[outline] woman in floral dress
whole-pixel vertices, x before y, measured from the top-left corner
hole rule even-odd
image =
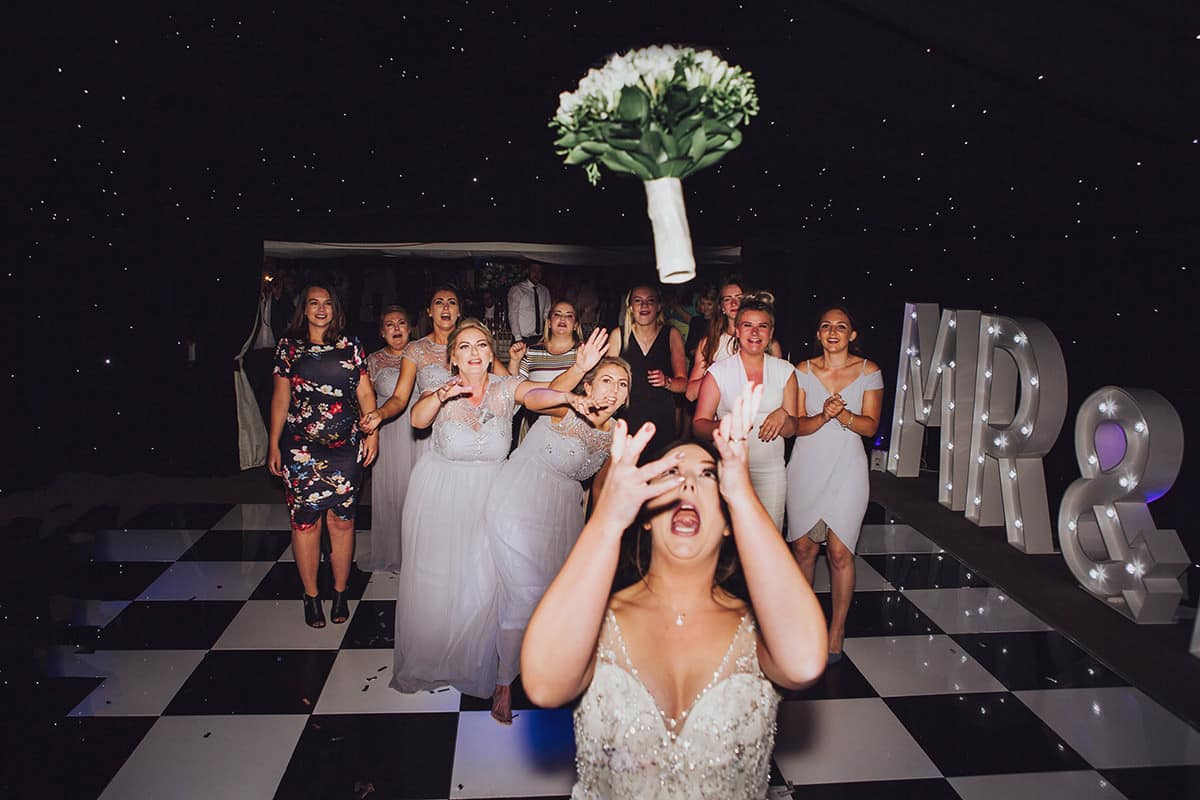
[[[311,285],[304,292],[286,336],[280,340],[276,350],[268,462],[270,473],[285,478],[292,529],[293,552],[304,589],[305,620],[311,627],[324,627],[325,620],[317,584],[319,561],[319,524],[323,517],[329,530],[334,584],[331,609],[331,621],[342,624],[350,617],[345,592],[353,557],[354,518],[364,470],[376,458],[378,433],[363,435],[357,425],[362,414],[375,408],[375,394],[368,377],[365,353],[357,339],[343,335],[345,317],[336,295],[325,286]]]

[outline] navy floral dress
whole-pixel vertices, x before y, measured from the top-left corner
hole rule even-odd
[[[289,407],[280,447],[287,488],[287,500],[293,526],[302,529],[317,524],[326,508],[343,520],[354,519],[358,494],[363,482],[363,437],[357,425],[360,416],[357,392],[359,381],[368,375],[366,355],[357,338],[343,336],[334,345],[318,345],[290,338],[280,339],[276,351],[274,374],[289,380],[291,386]]]

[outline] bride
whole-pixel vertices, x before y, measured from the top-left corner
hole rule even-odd
[[[566,562],[533,615],[524,640],[521,663],[527,695],[541,706],[560,706],[583,693],[575,715],[578,779],[572,798],[649,797],[762,798],[766,793],[779,695],[772,684],[797,689],[817,679],[826,665],[825,615],[749,481],[747,438],[763,393],[761,387],[747,387],[712,436],[718,454],[695,442],[669,446],[664,456],[639,468],[636,461],[655,431],[649,423],[631,437],[622,421],[615,425],[608,476],[593,513]],[[622,535],[627,533],[637,544],[634,560],[642,579],[610,596]],[[749,591],[749,603],[733,595],[721,584],[740,568]]]

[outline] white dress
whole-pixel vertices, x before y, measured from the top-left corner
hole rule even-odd
[[[497,666],[495,634],[496,578],[483,530],[488,495],[509,451],[515,389],[523,379],[490,375],[479,407],[463,397],[451,399],[440,409],[432,427],[431,447],[419,458],[410,478],[402,522],[402,554],[395,622],[395,663],[391,686],[405,693],[449,685],[476,697],[489,697],[494,689]]]
[[[372,469],[371,488],[372,523],[359,564],[363,570],[399,570],[401,554],[401,529],[402,511],[410,475],[416,460],[416,444],[409,414],[414,396],[402,414],[383,423],[379,428],[378,457]],[[379,406],[393,395],[398,380],[403,356],[393,356],[382,350],[368,356],[368,368]]]
[[[594,476],[608,458],[612,433],[598,430],[570,410],[560,421],[544,415],[533,424],[521,445],[512,453],[492,487],[484,527],[498,576],[499,672],[498,683],[508,685],[519,671],[519,657],[524,631],[536,605],[561,568],[580,533],[585,521],[585,495],[580,482]]]
[[[408,344],[402,354],[403,357],[413,362],[417,368],[414,388],[410,401],[410,406],[418,400],[422,394],[435,390],[450,380],[451,374],[446,362],[446,345],[437,343],[427,336]],[[430,447],[431,435],[430,429],[414,430],[415,450],[414,461],[418,460]]]
[[[868,464],[862,437],[831,420],[809,436],[797,436],[787,471],[787,498],[788,540],[793,541],[804,535],[819,521],[823,520],[831,532],[851,551],[855,550],[869,498]],[[832,395],[811,371],[811,364],[807,362],[795,371],[799,389],[804,393],[805,413],[809,416],[820,414],[825,401]],[[881,371],[867,374],[865,360],[862,373],[840,393],[848,410],[855,414],[862,414],[864,392],[884,389]]]
[[[795,370],[788,362],[764,353],[763,382],[763,398],[749,435],[749,466],[752,485],[777,527],[782,529],[786,503],[787,487],[786,466],[784,458],[785,439],[777,436],[772,442],[763,442],[758,437],[758,429],[769,413],[782,407],[784,388]],[[716,381],[721,394],[716,416],[717,420],[729,413],[748,380],[741,356],[721,359],[706,370]]]
[[[742,618],[724,659],[714,670],[713,679],[677,721],[666,718],[639,677],[612,611],[607,612],[601,630],[593,679],[574,713],[577,777],[571,800],[710,798],[728,800],[766,797],[780,695],[759,669],[754,619],[748,614]]]

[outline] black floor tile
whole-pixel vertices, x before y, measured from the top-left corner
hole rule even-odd
[[[148,506],[122,527],[130,529],[186,529],[199,530],[211,528],[233,508],[233,504],[221,503],[217,504],[164,504]]]
[[[156,721],[157,717],[80,717],[61,719],[39,725],[35,734],[29,730],[19,739],[10,735],[0,762],[0,796],[12,798],[94,798],[100,794]]]
[[[898,592],[858,592],[852,597],[845,628],[847,637],[891,636],[902,635],[941,634],[941,629],[914,604]],[[817,596],[821,604],[827,621],[831,614],[832,594],[820,592]]]
[[[165,710],[164,715],[255,714],[309,714],[313,710],[336,657],[336,651],[317,650],[303,651],[292,650],[284,651],[265,650],[261,651],[210,651],[196,668]]]
[[[243,606],[243,601],[143,601],[131,603],[100,632],[97,646],[106,649],[210,649]]]
[[[959,800],[959,796],[945,779],[915,779],[911,780],[877,781],[830,784],[813,784],[796,786],[793,796],[799,800]]]
[[[4,708],[6,724],[12,726],[19,720],[58,720],[63,717],[104,681],[104,677],[47,677],[40,674],[34,675],[16,674],[6,669],[0,684],[0,707]],[[10,736],[13,730],[10,726]]]
[[[169,567],[170,563],[158,562],[111,562],[90,561],[67,565],[52,592],[74,598],[96,600],[131,600],[137,597]]]
[[[211,531],[202,537],[186,552],[180,557],[181,561],[197,560],[212,561],[276,561],[291,543],[291,533],[278,531]]]
[[[781,695],[784,700],[814,700],[868,698],[878,697],[878,694],[854,664],[849,657],[844,657],[839,662],[829,665],[816,683],[802,690],[782,690]]]
[[[1091,769],[1086,761],[1020,701],[1009,693],[978,693],[970,694],[883,698],[885,702],[943,774],[949,777],[959,776]]]
[[[861,557],[898,589],[926,589],[980,587],[989,587],[990,584],[969,567],[947,553],[935,554],[923,554],[865,555]]]
[[[303,586],[295,564],[291,562],[278,562],[271,569],[258,586],[250,599],[254,600],[299,599],[303,593]],[[369,581],[370,573],[364,572],[353,565],[347,585],[347,599],[356,600],[361,598]],[[333,585],[331,564],[322,561],[318,574],[318,588],[322,597],[329,598]]]
[[[275,796],[279,800],[338,800],[342,798],[433,798],[449,796],[457,731],[457,713],[416,714],[321,715],[312,717],[302,734]]]
[[[1123,686],[1128,684],[1058,632],[1040,631],[975,634],[956,634],[953,638],[970,654],[1010,690],[1060,689]]]
[[[394,629],[396,601],[360,601],[355,609],[345,636],[341,645],[342,649],[381,649],[394,647]]]
[[[864,524],[899,524],[904,522],[897,514],[874,502],[870,502],[864,517]]]
[[[1109,769],[1099,770],[1102,776],[1108,780],[1129,800],[1193,800],[1200,797],[1200,766],[1196,765]]]

